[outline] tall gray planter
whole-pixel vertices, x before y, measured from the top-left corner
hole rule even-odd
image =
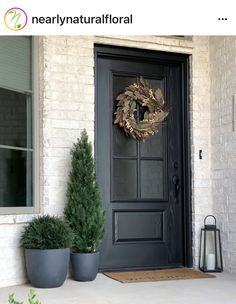
[[[25,249],[25,253],[26,267],[28,277],[31,283],[34,287],[41,288],[53,288],[61,286],[64,282],[66,278],[68,270],[69,261],[70,253],[70,248],[65,248],[63,249],[48,249],[44,250],[38,249]]]
[[[98,272],[99,262],[100,253],[98,252],[94,252],[96,253],[72,253],[71,256],[72,270],[74,279],[78,281],[93,281],[96,277]]]

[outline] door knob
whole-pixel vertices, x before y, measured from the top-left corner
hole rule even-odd
[[[179,179],[178,175],[174,175],[172,178],[172,182],[174,185],[174,197],[177,198],[179,194],[180,187],[179,183]]]

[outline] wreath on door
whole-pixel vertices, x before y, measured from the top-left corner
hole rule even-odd
[[[137,82],[132,84],[126,88],[124,92],[120,94],[116,97],[117,106],[115,112],[114,124],[118,124],[122,128],[123,128],[126,134],[131,136],[137,140],[144,140],[157,133],[160,127],[163,123],[167,116],[168,116],[169,112],[166,108],[166,104],[161,89],[154,90],[149,83],[149,82],[142,77],[141,77]]]

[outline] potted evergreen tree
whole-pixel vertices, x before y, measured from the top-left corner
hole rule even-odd
[[[80,137],[71,150],[72,160],[72,167],[69,178],[67,193],[67,204],[65,208],[65,217],[69,223],[72,230],[75,236],[71,255],[72,271],[75,279],[79,281],[91,281],[95,279],[98,272],[99,262],[99,255],[98,246],[103,237],[104,231],[104,224],[105,218],[104,211],[102,207],[100,193],[96,179],[95,168],[95,162],[92,153],[92,146],[88,139],[88,135],[84,129]]]
[[[25,227],[21,237],[21,244],[24,249],[25,247],[25,257],[27,274],[32,286],[40,288],[52,288],[61,286],[64,282],[67,276],[70,253],[70,247],[71,247],[74,235],[68,224],[64,221],[65,220],[55,216],[44,215],[37,218],[35,218]]]

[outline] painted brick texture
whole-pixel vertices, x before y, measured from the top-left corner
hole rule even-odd
[[[211,187],[211,158],[210,135],[210,100],[209,61],[209,41],[208,37],[197,37],[193,37],[194,46],[192,58],[191,75],[192,73],[191,90],[191,134],[192,170],[192,203],[193,225],[193,251],[194,265],[198,267],[199,241],[200,230],[203,225],[204,216],[212,212]],[[202,150],[202,159],[199,159],[199,150]]]
[[[44,37],[44,59],[41,79],[44,90],[44,96],[41,101],[43,105],[42,117],[43,129],[43,153],[42,158],[43,172],[43,212],[54,214],[62,214],[65,203],[65,197],[67,177],[70,166],[70,157],[69,153],[73,142],[75,142],[83,128],[87,129],[91,141],[93,141],[94,127],[94,74],[93,51],[93,43],[92,38],[66,37]]]
[[[232,128],[232,97],[236,92],[236,79],[235,75],[236,67],[236,36],[223,37],[210,37],[210,69],[211,89],[210,93],[211,97],[211,136],[212,158],[212,188],[213,210],[217,217],[222,234],[224,265],[226,270],[236,273],[236,182],[236,132]]]

